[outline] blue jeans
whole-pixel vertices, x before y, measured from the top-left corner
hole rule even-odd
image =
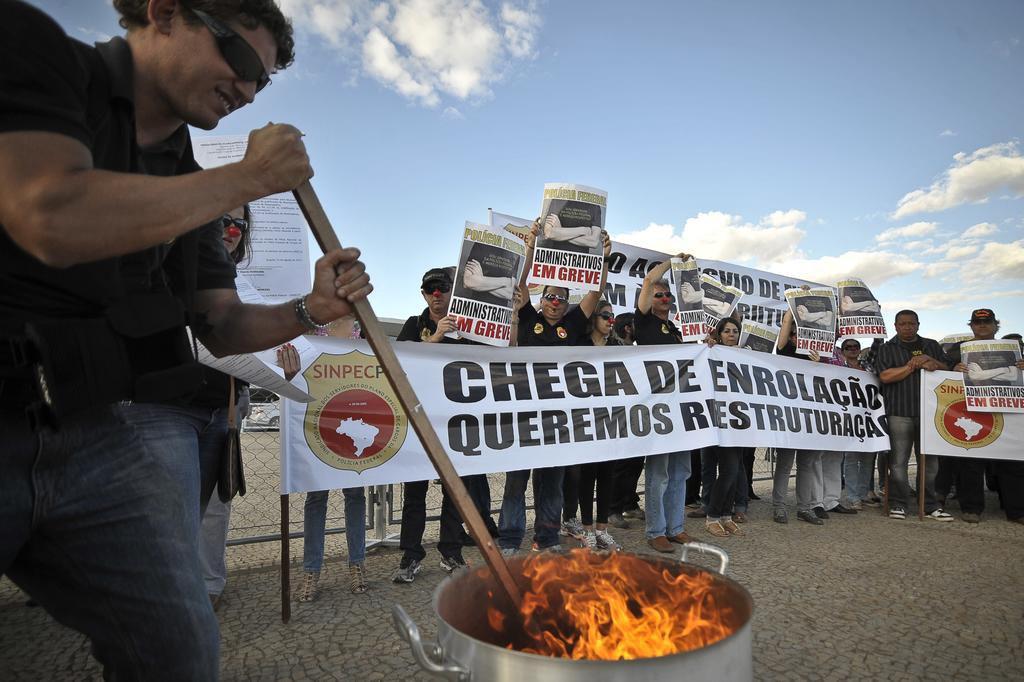
[[[690,475],[690,451],[648,456],[645,463],[645,499],[646,537],[650,539],[660,536],[674,536],[684,531],[684,510],[686,482]]]
[[[559,533],[563,499],[562,484],[564,473],[564,467],[552,467],[533,470],[533,486],[535,510],[535,540],[539,550],[559,545]],[[530,478],[530,470],[507,472],[505,487],[498,527],[499,535],[498,545],[503,549],[519,549],[525,536],[526,524],[526,512],[525,495],[527,482]]]
[[[57,621],[87,635],[108,679],[187,680],[215,680],[218,676],[218,628],[199,570],[195,534],[186,527],[185,507],[179,488],[146,447],[134,427],[126,423],[114,407],[101,407],[64,419],[59,430],[31,431],[20,414],[0,409],[3,450],[0,460],[0,571],[38,602]]]
[[[912,449],[916,452],[920,452],[919,433],[919,418],[910,418],[891,415],[888,419],[891,447],[889,463],[890,468],[889,479],[889,508],[899,507],[907,510],[909,495],[908,464]],[[925,496],[925,513],[929,514],[941,506],[935,487],[936,476],[938,469],[938,457],[929,455],[925,460],[925,491],[917,491]]]
[[[307,493],[304,506],[303,551],[303,567],[305,572],[319,572],[323,564],[327,505],[329,491],[312,491]],[[365,558],[366,502],[364,488],[343,488],[345,515],[345,531],[349,565],[362,564]]]
[[[227,428],[227,407],[214,409],[153,403],[133,403],[120,407],[124,418],[135,426],[149,450],[165,468],[180,491],[187,527],[198,545],[201,517],[216,485],[221,458],[226,444]]]
[[[869,492],[870,482],[873,470],[875,453],[865,452],[846,452],[844,466],[844,474],[846,482],[846,495],[849,502],[854,503],[860,502],[867,498]]]

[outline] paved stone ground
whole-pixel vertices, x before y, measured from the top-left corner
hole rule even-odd
[[[1024,674],[1024,527],[1006,522],[993,495],[987,497],[988,512],[980,525],[887,519],[874,509],[855,516],[831,518],[823,528],[792,520],[787,526],[772,523],[767,502],[752,502],[748,537],[720,540],[732,557],[731,575],[749,589],[754,599],[753,640],[754,671],[757,679],[806,680],[882,679],[891,680],[1020,680]],[[391,626],[390,605],[401,603],[429,638],[436,633],[430,606],[431,591],[444,578],[434,547],[428,547],[428,562],[413,585],[392,585],[389,577],[399,558],[397,549],[374,549],[366,559],[371,591],[361,596],[348,593],[343,538],[331,535],[320,600],[310,604],[294,603],[291,623],[280,623],[278,545],[264,544],[229,548],[230,581],[219,616],[222,629],[222,673],[224,680],[391,680],[426,679]],[[42,610],[23,606],[24,596],[4,579],[0,583],[0,680],[82,680],[102,677],[81,636],[54,623]],[[616,536],[628,550],[646,551],[641,529],[618,531]],[[688,530],[701,540],[711,540],[699,521],[688,520]],[[476,550],[466,550],[470,562],[481,563]],[[293,560],[301,553],[301,542],[292,542]],[[761,482],[755,488],[763,495],[769,486]],[[293,561],[294,576],[302,567]]]

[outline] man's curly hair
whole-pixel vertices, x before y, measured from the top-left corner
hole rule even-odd
[[[288,67],[294,60],[294,47],[293,30],[290,20],[285,17],[274,0],[178,0],[179,4],[187,10],[196,9],[225,22],[234,21],[251,30],[263,26],[273,35],[277,48],[276,69],[282,70]],[[148,25],[147,11],[149,0],[113,0],[113,6],[120,15],[119,24],[128,31]],[[199,23],[199,19],[187,11],[182,14],[188,22],[195,24]]]

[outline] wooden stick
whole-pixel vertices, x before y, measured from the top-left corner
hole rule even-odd
[[[290,619],[290,538],[289,507],[289,497],[286,493],[280,496],[281,508],[281,551],[282,555],[281,584],[281,615],[282,623],[288,623]]]
[[[396,355],[369,302],[364,299],[353,304],[356,316],[375,355],[437,473],[481,552],[486,563],[497,578],[505,593],[517,612],[522,602],[522,597],[508,566],[489,533],[481,516],[454,468],[418,399]],[[342,246],[311,184],[307,181],[293,192],[319,244],[324,253]]]
[[[926,468],[926,464],[925,460],[926,456],[924,453],[918,453],[918,496],[919,520],[924,520],[925,514],[925,490]]]

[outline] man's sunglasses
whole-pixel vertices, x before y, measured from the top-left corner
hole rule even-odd
[[[855,350],[859,351],[861,349],[859,345],[845,345],[841,347],[843,351],[851,350]]]
[[[256,83],[256,92],[259,92],[272,82],[258,54],[244,38],[222,22],[199,10],[190,9],[206,26],[213,35],[222,56],[238,77],[242,80]]]
[[[449,292],[451,289],[451,284],[444,282],[429,282],[421,287],[424,294],[431,295],[439,293],[441,294]]]
[[[607,322],[613,322],[615,319],[615,315],[611,313],[607,312],[603,312],[598,314],[598,318],[599,317]]]
[[[670,300],[674,298],[673,294],[666,292],[657,292],[653,294],[653,298],[657,299],[666,298]]]
[[[568,301],[568,298],[561,296],[553,294],[544,294],[542,297],[543,299],[553,303],[558,302],[564,303]]]

